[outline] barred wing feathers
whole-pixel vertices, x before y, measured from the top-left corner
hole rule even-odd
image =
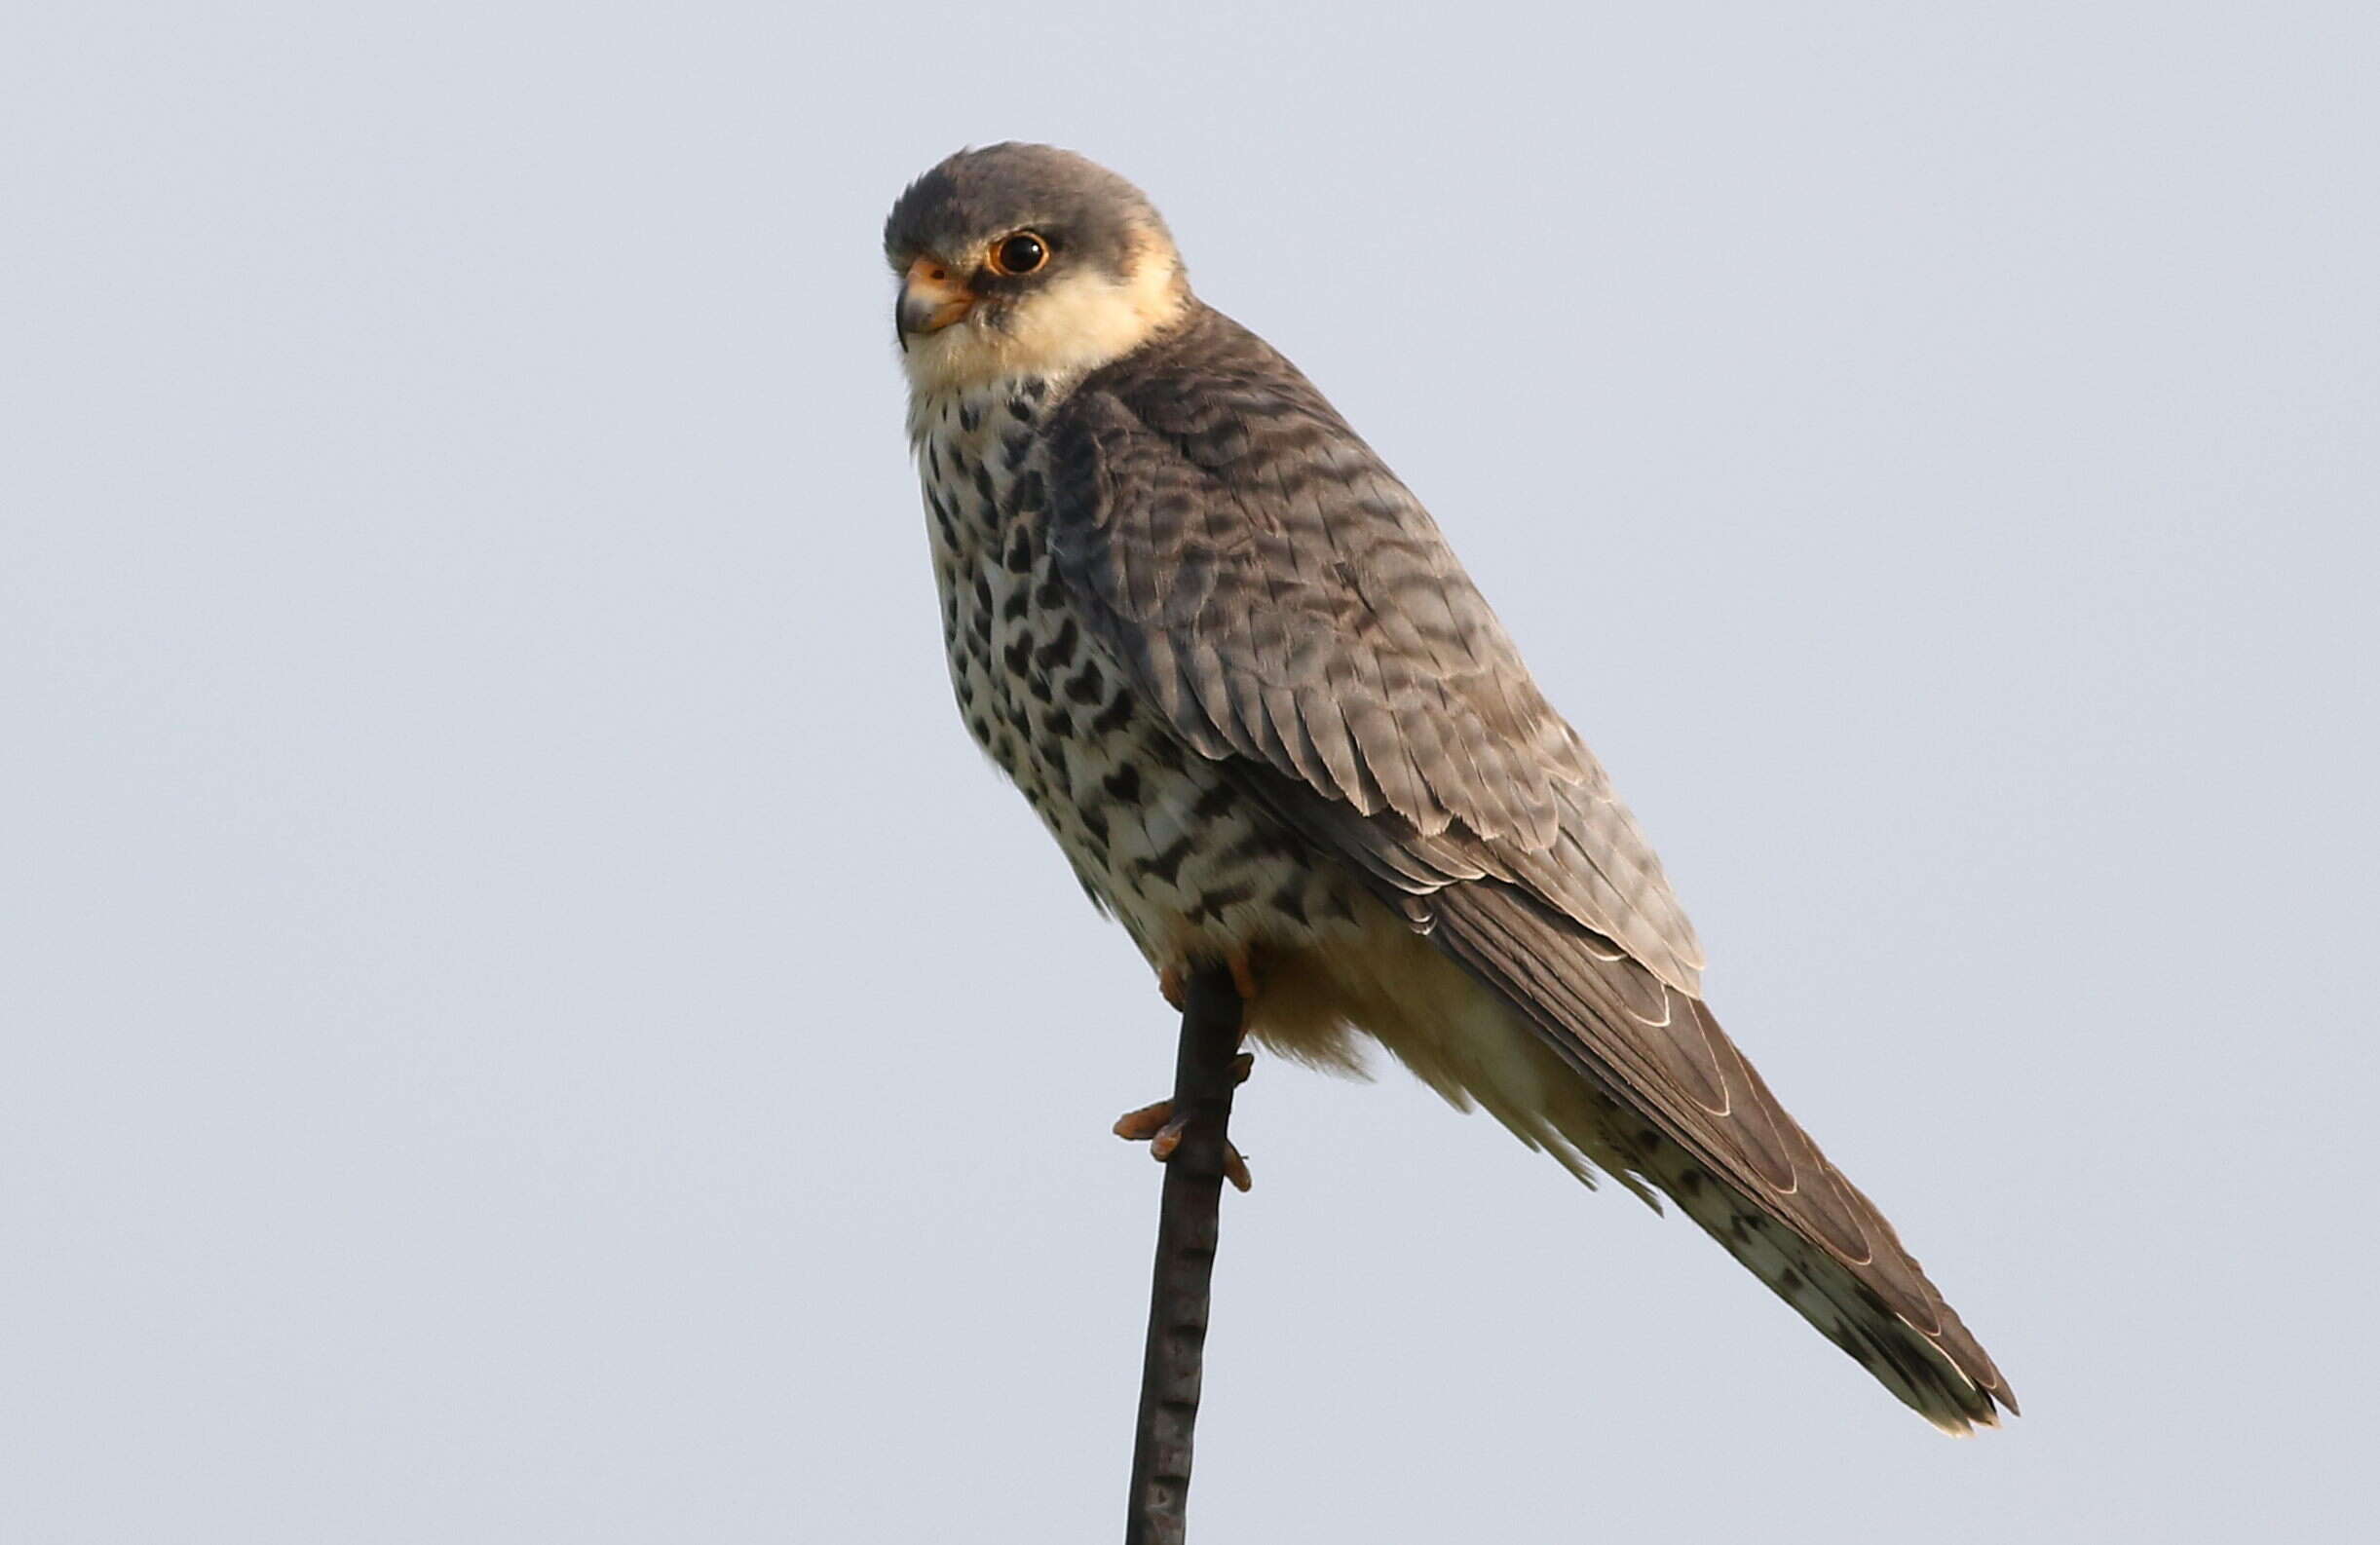
[[[1300,373],[1263,342],[1219,314],[1201,309],[1184,328],[1086,378],[1052,421],[1050,542],[1058,569],[1083,616],[1188,746],[1222,764],[1319,848],[1350,865],[1447,952],[1522,1012],[1577,1070],[1643,1119],[1637,1167],[1759,1276],[1930,1420],[1955,1431],[2016,1406],[1998,1373],[1866,1197],[1841,1177],[1778,1103],[1699,1000],[1700,949],[1649,846],[1587,748],[1538,693],[1510,639],[1415,498]]]

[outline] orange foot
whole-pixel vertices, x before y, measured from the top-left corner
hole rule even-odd
[[[1234,949],[1227,955],[1225,962],[1231,974],[1235,989],[1242,1003],[1253,1003],[1257,995],[1257,980],[1249,955],[1244,949]],[[1179,1012],[1187,1007],[1187,971],[1184,963],[1176,962],[1161,968],[1158,979],[1159,991],[1168,1003]]]
[[[1116,1119],[1112,1131],[1122,1140],[1150,1143],[1152,1156],[1161,1162],[1169,1160],[1178,1148],[1188,1124],[1188,1115],[1176,1115],[1172,1102],[1166,1099],[1128,1112]],[[1223,1174],[1242,1193],[1250,1191],[1253,1181],[1244,1157],[1227,1139]],[[1245,1082],[1253,1068],[1253,1054],[1241,1053],[1233,1060],[1233,1083]]]

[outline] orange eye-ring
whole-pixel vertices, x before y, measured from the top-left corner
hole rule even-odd
[[[1018,277],[1036,272],[1047,263],[1050,253],[1049,245],[1033,231],[1020,231],[1005,237],[993,245],[988,257],[988,265],[995,274],[1004,277]]]

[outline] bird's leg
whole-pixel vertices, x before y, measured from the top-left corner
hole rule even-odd
[[[1253,1005],[1257,992],[1257,982],[1250,955],[1246,950],[1234,948],[1224,959],[1243,1005]],[[1161,995],[1178,1013],[1186,1008],[1187,966],[1178,961],[1162,967],[1157,984]]]
[[[1177,1114],[1172,1100],[1162,1100],[1128,1112],[1114,1122],[1113,1132],[1128,1141],[1149,1142],[1152,1158],[1168,1161],[1178,1146],[1190,1118],[1186,1114]],[[1242,1005],[1242,1023],[1257,995],[1257,978],[1248,950],[1234,946],[1223,958]],[[1159,969],[1158,991],[1177,1011],[1185,1010],[1189,966],[1178,960]],[[1253,1181],[1243,1156],[1226,1140],[1225,1176],[1242,1193],[1250,1189]],[[1242,1051],[1234,1060],[1231,1073],[1234,1085],[1246,1081],[1253,1067],[1253,1055]]]
[[[1113,1132],[1123,1140],[1149,1143],[1152,1156],[1161,1162],[1171,1159],[1189,1124],[1189,1114],[1177,1114],[1172,1100],[1159,1101],[1125,1113],[1114,1122]],[[1227,1140],[1224,1163],[1225,1178],[1244,1193],[1252,1187],[1252,1178],[1244,1157]],[[1233,1059],[1231,1079],[1235,1085],[1246,1081],[1253,1069],[1253,1053],[1241,1052]]]

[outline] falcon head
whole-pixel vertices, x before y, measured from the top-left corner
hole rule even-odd
[[[1145,195],[1124,179],[1074,153],[1048,146],[1010,142],[956,153],[919,177],[898,200],[886,223],[885,254],[902,285],[895,306],[896,333],[914,391],[945,390],[1018,375],[1070,379],[1122,356],[1182,320],[1191,303],[1185,271],[1166,226]]]

